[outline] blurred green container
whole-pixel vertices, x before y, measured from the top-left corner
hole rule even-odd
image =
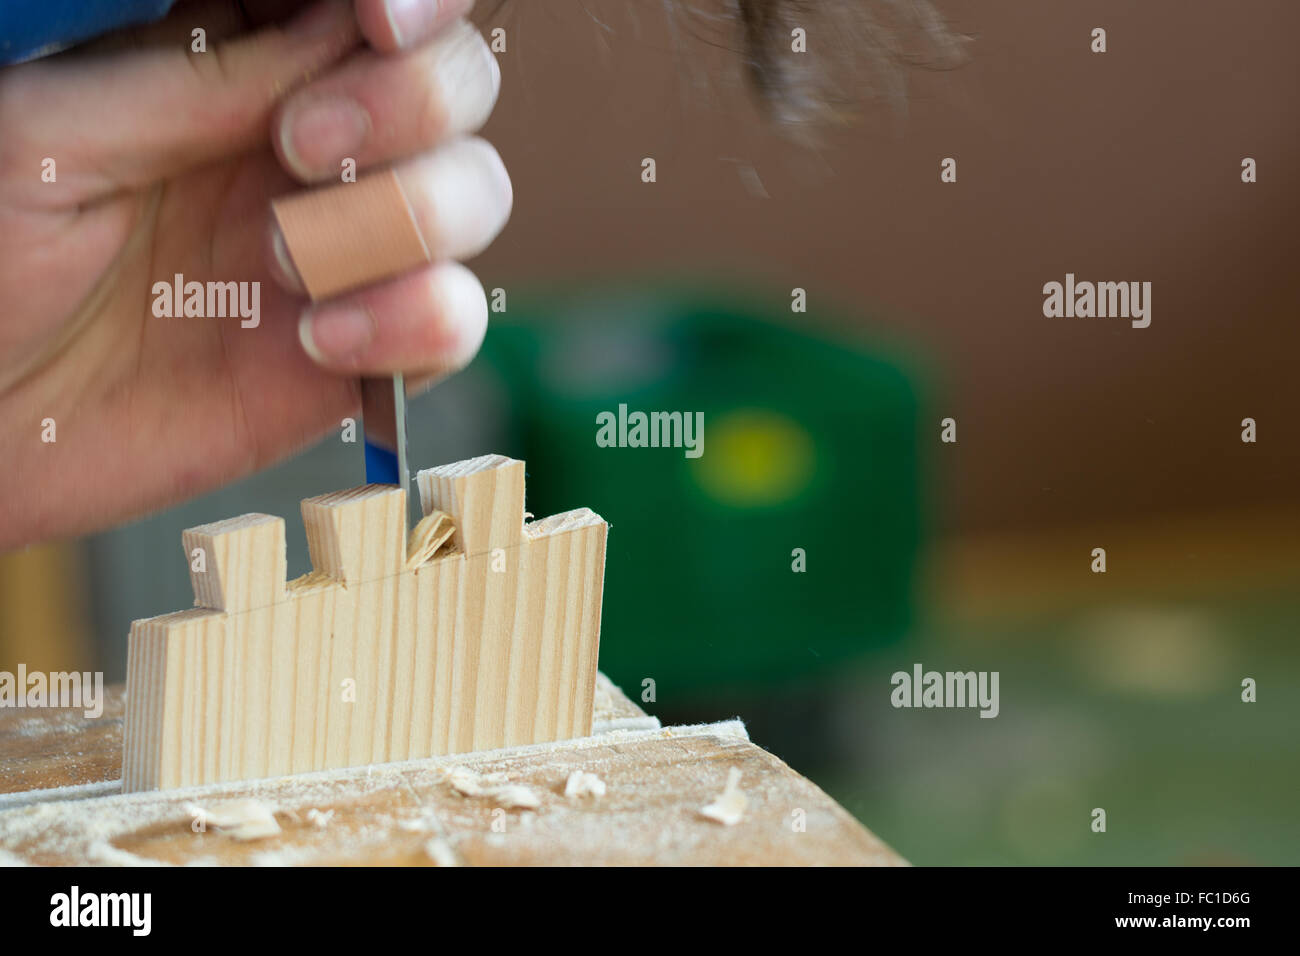
[[[902,635],[910,623],[912,585],[920,531],[916,388],[899,362],[874,355],[861,344],[795,330],[791,320],[751,297],[700,288],[646,290],[624,287],[598,293],[511,295],[506,312],[494,316],[483,354],[510,393],[515,444],[528,462],[528,509],[539,516],[587,505],[610,521],[600,659],[602,669],[632,693],[651,677],[659,695],[770,684],[816,673]],[[685,448],[600,447],[596,440],[600,413],[619,414],[621,404],[630,412],[703,412],[703,454],[689,458]],[[800,548],[806,570],[796,572]]]

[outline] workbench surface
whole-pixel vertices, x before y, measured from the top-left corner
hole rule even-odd
[[[108,688],[103,716],[88,720],[78,710],[0,710],[0,864],[491,865],[906,865],[900,858],[817,787],[749,740],[741,721],[663,729],[602,676],[597,685],[594,736],[573,741],[170,791],[121,794],[123,688]],[[218,819],[230,801],[250,799],[273,814],[279,833],[245,840],[212,826],[195,833],[195,820]],[[727,826],[699,813],[722,793],[734,766],[748,804],[740,822]],[[521,786],[529,799],[514,801],[495,795],[465,796],[453,786],[466,779]],[[594,774],[607,786],[604,797],[565,798],[566,780],[577,770]],[[503,805],[536,800],[536,808]]]

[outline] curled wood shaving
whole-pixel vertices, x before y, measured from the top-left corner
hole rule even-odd
[[[408,539],[407,558],[407,569],[413,569],[429,561],[451,537],[454,531],[454,523],[451,516],[441,511],[435,510],[424,517],[411,532]]]
[[[496,800],[505,809],[532,809],[540,806],[540,798],[531,788],[518,784],[510,784],[499,774],[481,776],[462,766],[452,767],[447,773],[446,778],[449,785],[455,792],[467,797],[484,797]]]

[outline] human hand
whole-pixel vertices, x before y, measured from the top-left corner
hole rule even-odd
[[[153,34],[168,41],[143,50],[79,51],[0,70],[0,463],[0,550],[90,531],[187,498],[270,464],[317,439],[359,409],[358,375],[399,372],[427,384],[469,362],[481,342],[488,314],[483,288],[457,261],[480,252],[503,227],[513,201],[508,177],[493,147],[467,135],[483,124],[495,102],[500,73],[483,39],[463,19],[473,0],[390,0],[391,19],[382,0],[324,0],[283,25],[249,31],[247,22],[206,20],[200,11],[175,11]],[[310,308],[291,270],[268,241],[270,200],[303,184],[336,182],[347,156],[363,171],[392,164],[430,243],[435,264]],[[178,273],[185,283],[239,283],[257,291],[257,318],[158,317],[154,283],[171,284]],[[207,23],[208,52],[190,52],[190,30]]]

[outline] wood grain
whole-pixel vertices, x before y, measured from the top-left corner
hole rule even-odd
[[[587,508],[524,525],[523,463],[499,456],[487,456],[419,474],[426,518],[407,539],[404,491],[390,486],[366,486],[305,500],[301,506],[314,571],[284,585],[284,522],[268,515],[250,515],[193,529],[184,535],[187,559],[201,548],[206,563],[192,574],[198,608],[134,623],[130,639],[123,789],[132,791],[254,778],[579,737],[591,733],[607,524]]]
[[[81,710],[52,708],[0,709],[0,810],[10,801],[38,801],[44,792],[74,792],[121,793],[125,713],[125,684],[105,687],[103,713],[98,717],[86,717]],[[659,728],[658,719],[649,716],[598,671],[593,712],[593,734]]]

